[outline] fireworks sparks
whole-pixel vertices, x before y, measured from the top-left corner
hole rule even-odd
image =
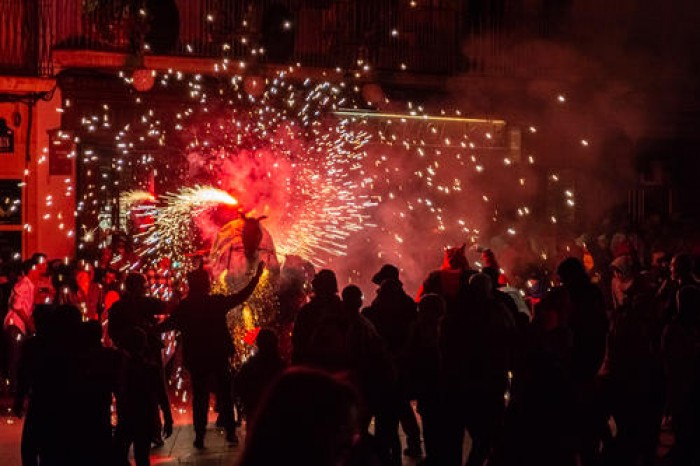
[[[362,266],[337,258],[358,253],[352,248],[363,247],[361,254],[396,262],[408,258],[422,265],[446,244],[465,241],[475,243],[483,236],[515,239],[528,228],[517,222],[541,221],[566,226],[572,217],[554,208],[546,213],[535,210],[538,180],[530,180],[536,156],[522,153],[520,137],[542,138],[547,132],[530,124],[512,126],[504,120],[469,118],[457,110],[431,115],[423,106],[409,102],[405,111],[386,113],[366,109],[367,89],[351,82],[318,80],[303,77],[303,69],[297,64],[272,76],[226,75],[214,83],[202,74],[187,75],[171,69],[154,77],[165,85],[176,82],[186,83],[187,97],[166,115],[146,106],[140,95],[134,96],[140,113],[135,121],[121,127],[115,138],[116,154],[113,165],[127,187],[135,184],[125,178],[137,167],[153,172],[151,181],[142,177],[138,182],[153,193],[153,178],[159,177],[161,188],[175,193],[160,197],[157,208],[147,193],[122,195],[121,209],[142,203],[135,214],[150,221],[147,234],[139,235],[139,252],[155,256],[166,254],[178,261],[194,251],[206,251],[223,225],[232,219],[220,216],[216,206],[226,205],[253,217],[266,216],[265,226],[279,255],[299,255],[316,265],[356,271]],[[103,123],[114,121],[109,108],[102,108],[104,113],[86,116],[83,124],[108,132]],[[575,200],[560,188],[565,210],[572,212]],[[225,58],[216,68],[223,73],[236,67]],[[560,181],[558,173],[550,173],[548,183]],[[574,143],[586,146],[590,139],[576,138]],[[564,94],[556,95],[555,102],[568,102]],[[199,182],[208,187],[179,188]],[[414,246],[418,238],[422,242],[418,252]]]
[[[196,248],[193,236],[186,231],[193,225],[189,220],[203,215],[207,207],[218,203],[237,206],[250,215],[266,215],[269,219],[265,224],[275,239],[278,253],[300,255],[319,265],[329,256],[345,254],[348,236],[367,226],[368,211],[374,204],[361,182],[363,165],[366,153],[363,149],[371,137],[357,117],[337,117],[330,114],[342,104],[349,104],[351,99],[341,86],[325,82],[317,83],[307,80],[300,86],[284,80],[284,72],[273,80],[255,79],[255,92],[261,91],[258,99],[240,91],[243,87],[251,91],[250,80],[233,77],[215,111],[211,111],[205,94],[198,94],[199,105],[176,113],[176,130],[182,132],[182,158],[189,162],[179,182],[186,185],[191,179],[206,180],[223,190],[202,187],[165,196],[149,234],[145,240],[145,253],[168,253],[180,256]],[[147,134],[164,134],[158,127],[158,117],[149,110],[142,120]],[[216,225],[196,220],[204,240],[211,241],[217,232]],[[118,146],[131,147],[125,130],[118,138]],[[226,192],[233,192],[237,198],[230,197]],[[197,83],[192,88],[201,89]]]
[[[146,227],[146,232],[136,238],[142,240],[141,254],[148,256],[168,256],[182,262],[187,254],[192,253],[196,248],[197,236],[192,233],[195,231],[194,222],[199,215],[222,204],[236,206],[239,202],[233,197],[224,191],[209,186],[183,187],[179,192],[166,194],[161,201],[161,205],[152,211],[152,223]]]
[[[176,196],[171,196],[173,202],[187,208],[199,209],[203,207],[210,207],[218,204],[222,204],[230,206],[234,206],[238,205],[238,201],[228,193],[219,189],[207,186],[201,186],[199,187],[182,189]]]

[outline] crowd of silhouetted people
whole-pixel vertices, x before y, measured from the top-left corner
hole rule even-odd
[[[700,293],[693,256],[684,253],[662,258],[644,268],[632,248],[612,251],[592,281],[593,270],[574,256],[562,260],[541,293],[534,295],[510,286],[492,251],[482,251],[479,270],[470,266],[464,246],[445,249],[443,265],[427,274],[416,296],[405,292],[399,267],[384,263],[371,280],[377,286],[369,300],[355,284],[340,289],[333,270],[298,271],[296,282],[280,287],[280,321],[258,330],[254,352],[238,368],[231,365],[235,350],[226,315],[252,295],[266,266],[261,262],[249,268],[246,286],[233,295],[212,294],[209,271],[201,263],[186,275],[183,297],[167,302],[152,295],[148,277],[128,269],[50,260],[40,253],[18,266],[0,262],[0,294],[3,298],[3,366],[16,415],[24,417],[21,449],[23,465],[127,465],[131,449],[137,466],[150,465],[149,452],[174,432],[163,350],[163,333],[177,331],[190,386],[195,449],[205,449],[210,393],[216,394],[217,423],[229,444],[237,446],[239,417],[248,421],[239,465],[400,465],[406,456],[428,465],[513,466],[657,465],[660,430],[667,427],[673,434],[673,446],[663,461],[675,466],[700,464]]]

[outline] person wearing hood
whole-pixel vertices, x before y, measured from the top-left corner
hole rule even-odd
[[[372,282],[378,286],[377,295],[369,307],[365,308],[362,313],[374,326],[380,336],[384,341],[398,370],[399,378],[399,385],[396,397],[396,412],[399,417],[395,420],[400,423],[407,437],[407,447],[404,451],[405,456],[418,457],[422,455],[420,435],[420,430],[414,413],[409,401],[409,396],[406,389],[406,379],[405,374],[407,345],[411,329],[417,317],[417,310],[415,301],[404,291],[402,283],[399,279],[399,270],[395,265],[386,264],[372,277]]]

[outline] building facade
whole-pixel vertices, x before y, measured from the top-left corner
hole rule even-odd
[[[693,42],[692,14],[682,13],[684,2],[615,2],[564,0],[27,0],[0,0],[0,197],[0,246],[25,255],[39,249],[53,257],[71,256],[98,226],[83,219],[109,214],[92,209],[110,197],[116,210],[116,195],[107,188],[113,142],[99,139],[81,119],[95,108],[109,108],[115,125],[126,121],[133,96],[119,85],[124,73],[133,80],[133,90],[154,106],[167,106],[182,90],[160,90],[153,76],[174,71],[216,76],[223,57],[235,73],[246,76],[250,85],[291,64],[302,64],[307,76],[325,78],[340,75],[367,89],[368,98],[427,96],[437,107],[446,103],[462,106],[471,115],[545,124],[554,123],[555,133],[575,127],[598,137],[598,160],[606,172],[626,171],[634,164],[638,141],[669,139],[693,126],[698,109],[673,101],[678,95],[663,88],[682,81],[693,92],[696,88],[681,79],[697,63],[684,63],[678,78],[671,76],[671,61],[663,57]],[[550,168],[592,175],[578,154],[562,156],[554,137],[547,143],[533,143]],[[561,116],[544,109],[543,102],[567,92],[589,117],[562,122]],[[640,185],[633,169],[630,177],[609,180],[609,184],[622,183],[630,193],[630,207],[637,218],[647,214],[639,208]],[[664,157],[652,150],[640,172],[647,173]],[[661,74],[652,76],[638,73],[652,63]],[[670,195],[664,176],[658,177],[662,197]],[[659,107],[670,116],[660,119],[649,118]],[[674,214],[668,203],[658,208],[666,215]],[[686,115],[679,125],[675,113]]]

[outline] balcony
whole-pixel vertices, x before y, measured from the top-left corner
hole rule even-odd
[[[380,72],[406,71],[422,74],[453,74],[459,69],[460,3],[454,0],[434,0],[430,2],[417,2],[415,7],[398,6],[391,0],[34,0],[0,0],[0,73],[51,76],[58,67],[56,57],[79,51],[83,54],[87,51],[107,56],[113,54],[140,59],[144,56],[207,58],[211,59],[223,57],[252,64],[278,64],[301,63],[305,66],[322,68],[365,69]]]

